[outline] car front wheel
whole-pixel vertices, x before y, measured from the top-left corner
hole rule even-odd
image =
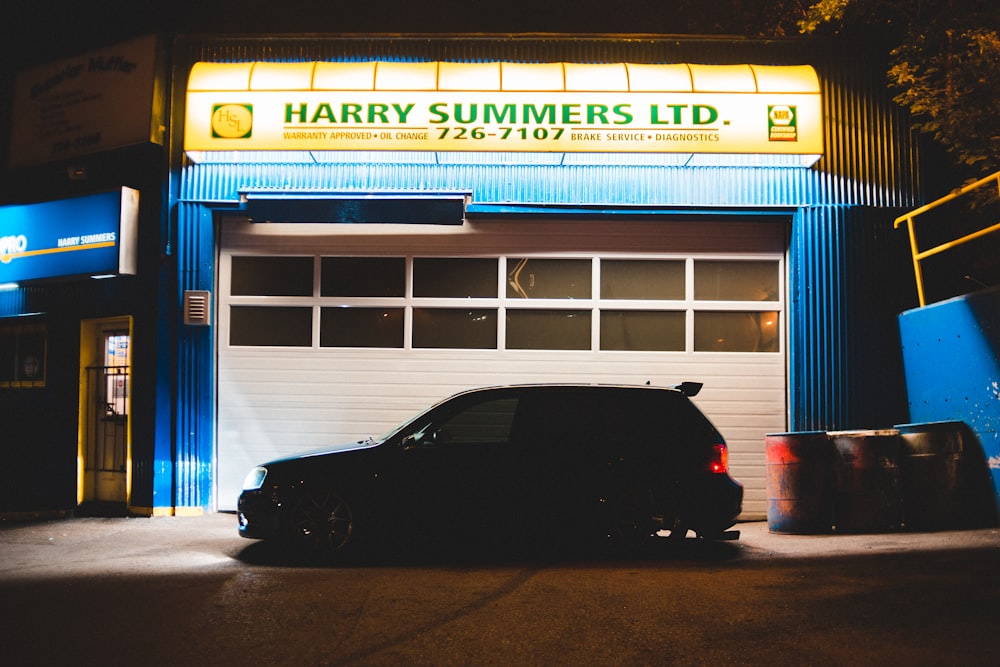
[[[326,489],[312,488],[303,492],[294,504],[291,514],[291,524],[297,541],[313,549],[318,553],[329,554],[345,552],[351,543],[354,529],[354,519],[351,507],[341,495]]]

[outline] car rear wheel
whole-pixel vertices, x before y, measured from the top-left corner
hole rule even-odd
[[[650,542],[656,537],[664,537],[670,539],[683,539],[689,530],[679,513],[677,503],[670,500],[660,504],[655,503],[653,490],[647,487],[635,487],[627,489],[619,494],[615,502],[613,520],[613,534],[618,542],[628,548],[640,547]]]
[[[614,506],[613,523],[614,536],[619,543],[626,547],[637,547],[650,540],[659,528],[654,516],[652,491],[647,488],[639,487],[626,489],[617,496]]]
[[[351,507],[341,495],[327,489],[313,488],[305,491],[294,504],[291,515],[294,534],[298,541],[320,553],[340,553],[345,551],[352,542],[352,535],[354,528],[354,520]]]
[[[660,525],[657,535],[663,537],[673,540],[680,540],[685,538],[688,532],[688,526],[681,515],[678,504],[675,499],[671,498],[665,503],[658,521]]]

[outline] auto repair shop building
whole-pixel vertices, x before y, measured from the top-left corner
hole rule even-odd
[[[120,162],[132,153],[82,151],[73,165],[109,164],[87,187],[112,191],[120,210],[135,209],[137,262],[97,289],[86,270],[78,285],[28,281],[0,298],[0,326],[6,336],[47,345],[46,382],[36,386],[12,376],[0,390],[0,404],[75,418],[76,423],[30,443],[49,463],[67,468],[35,504],[63,507],[109,497],[141,515],[234,510],[243,476],[253,464],[285,454],[377,435],[436,400],[469,386],[550,381],[668,385],[691,379],[705,384],[695,401],[728,439],[733,475],[746,485],[745,515],[760,518],[766,512],[764,435],[769,432],[885,426],[907,420],[896,316],[913,302],[905,238],[891,229],[896,214],[921,202],[917,154],[903,113],[887,99],[882,67],[853,46],[803,40],[771,41],[661,37],[486,37],[177,37],[164,90],[150,98],[165,111],[162,138],[143,142],[139,177]],[[95,425],[110,421],[124,431],[117,479],[102,483]],[[38,199],[65,201],[66,188],[43,185]],[[88,374],[106,395],[88,400]],[[13,497],[7,509],[36,509]]]

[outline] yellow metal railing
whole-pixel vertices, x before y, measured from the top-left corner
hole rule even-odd
[[[992,233],[1000,231],[1000,222],[996,223],[960,237],[921,251],[918,246],[914,222],[916,217],[978,189],[994,183],[997,187],[1000,196],[1000,171],[976,182],[959,189],[944,197],[907,213],[895,219],[894,227],[898,228],[903,222],[907,224],[914,270],[920,306],[926,305],[923,278],[920,262],[923,260]]]

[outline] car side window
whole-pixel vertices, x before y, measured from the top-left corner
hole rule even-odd
[[[449,444],[460,445],[502,445],[507,444],[518,403],[518,397],[503,397],[483,401],[466,407],[443,422],[435,429],[440,439]]]
[[[667,423],[663,402],[655,400],[658,396],[646,391],[625,393],[612,391],[606,394],[602,412],[604,441],[615,451],[630,451],[635,448],[645,448],[652,441],[662,440]]]
[[[607,441],[623,451],[638,450],[653,451],[667,449],[683,449],[711,438],[712,428],[705,418],[685,397],[671,392],[649,391],[637,391],[630,394],[613,394],[609,396],[604,415],[604,427]]]
[[[524,453],[537,458],[550,458],[568,455],[576,457],[586,455],[596,445],[595,420],[598,415],[599,405],[595,391],[556,390],[544,392],[540,391],[525,395],[515,426],[515,443]]]

